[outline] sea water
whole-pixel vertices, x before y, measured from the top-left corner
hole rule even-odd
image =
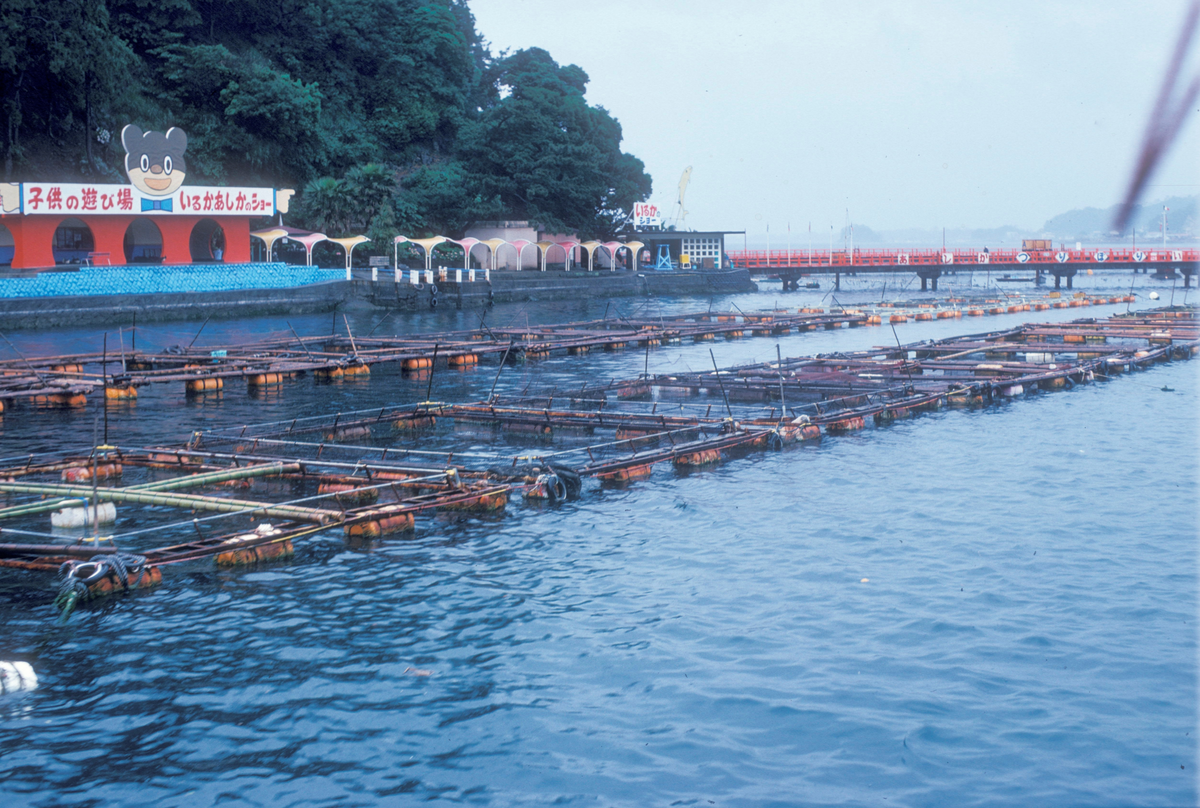
[[[431,801],[485,805],[1192,805],[1197,803],[1197,363],[1178,361],[1068,391],[1030,395],[980,410],[949,410],[683,475],[660,465],[651,478],[620,490],[587,486],[580,500],[552,507],[511,502],[503,516],[418,518],[416,534],[354,549],[336,530],[299,543],[292,561],[221,571],[206,562],[166,568],[162,587],[81,607],[64,626],[55,621],[52,580],[7,570],[0,577],[0,658],[30,661],[40,678],[37,690],[0,699],[0,793],[4,805],[397,805]],[[432,383],[377,366],[369,381],[320,386],[305,378],[262,396],[230,382],[221,396],[187,397],[172,384],[144,388],[136,404],[109,409],[109,442],[131,446],[184,438],[193,430],[425,400],[469,400],[524,389],[712,366],[810,354],[984,331],[1021,322],[1113,314],[1125,305],[835,331],[552,359],[523,366],[435,372]],[[0,456],[89,445],[103,426],[93,403],[84,412],[9,410],[0,427]],[[704,310],[710,301],[664,299],[504,305],[485,314],[490,325]],[[358,336],[476,326],[483,310],[413,314],[351,313],[348,323]],[[100,331],[85,329],[12,335],[26,354],[97,350]],[[209,323],[196,345],[217,345],[289,331],[283,317]],[[715,309],[811,305],[821,297],[767,291],[712,300]],[[189,343],[198,323],[138,327],[139,349]],[[314,314],[289,321],[302,334],[329,333],[334,317]],[[474,449],[509,454],[539,447],[475,440]]]

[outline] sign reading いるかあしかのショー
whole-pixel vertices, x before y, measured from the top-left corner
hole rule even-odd
[[[216,187],[183,187],[164,197],[152,196],[135,187],[123,185],[21,182],[21,212],[26,215],[49,214],[134,214],[182,214],[271,216],[276,212],[275,190],[268,188]]]

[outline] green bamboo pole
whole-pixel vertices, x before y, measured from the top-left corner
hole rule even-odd
[[[243,511],[254,512],[269,517],[323,524],[343,521],[342,512],[267,503],[183,494],[168,494],[150,491],[115,488],[101,488],[94,492],[99,501],[125,502],[227,513]],[[85,486],[54,484],[34,484],[0,483],[0,492],[47,495],[63,497],[82,498],[93,495],[93,490]]]
[[[234,480],[267,476],[274,476],[301,471],[301,463],[276,463],[205,473],[125,487],[119,490],[148,491],[167,491],[219,483]],[[0,519],[37,514],[72,506],[79,502],[80,508],[85,504],[82,500],[58,499],[0,509]]]
[[[278,463],[218,471],[130,486],[127,490],[167,491],[250,478],[268,476],[279,476],[283,474],[300,472],[302,467],[301,463]]]

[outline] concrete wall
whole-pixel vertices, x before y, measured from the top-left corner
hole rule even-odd
[[[0,330],[93,325],[117,327],[131,324],[135,318],[138,323],[174,321],[209,317],[242,317],[329,311],[354,300],[353,284],[345,280],[283,289],[260,289],[169,294],[124,294],[0,299]]]
[[[168,294],[129,294],[0,299],[0,330],[95,325],[110,328],[139,323],[174,321],[215,317],[238,317],[319,312],[362,306],[407,310],[447,307],[482,306],[492,302],[535,301],[644,295],[715,295],[757,290],[747,270],[707,272],[495,272],[490,284],[481,278],[473,283],[452,281],[415,286],[407,282],[397,284],[390,280],[370,281],[370,271],[356,270],[354,281],[337,281],[290,288]]]
[[[483,240],[498,238],[508,241],[523,240],[535,243],[538,239],[538,231],[526,222],[497,222],[471,228],[464,233],[465,237]],[[517,269],[517,254],[514,248],[502,245],[497,260],[497,266],[502,269]],[[536,247],[530,246],[523,251],[521,268],[534,269],[538,268],[538,251]],[[482,263],[488,260],[488,248],[476,245],[471,254]]]
[[[547,241],[557,242],[578,241],[577,235],[553,233],[539,230],[528,222],[520,221],[499,221],[495,222],[483,222],[465,231],[465,237],[483,240],[498,238],[511,242],[521,240],[530,242]],[[516,248],[502,245],[497,260],[497,268],[507,270],[525,269],[530,270],[540,269],[540,250],[532,244],[522,251],[520,268],[518,266]],[[487,266],[490,259],[488,247],[478,245],[471,250],[472,257],[482,266]],[[553,249],[548,254],[548,262],[560,264],[564,261],[563,250]],[[574,249],[571,264],[578,268],[582,250]]]

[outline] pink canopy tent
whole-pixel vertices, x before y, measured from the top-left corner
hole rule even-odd
[[[537,246],[534,242],[522,239],[518,239],[508,242],[517,249],[518,254],[517,269],[519,270],[523,269],[523,250],[529,246]]]
[[[306,249],[307,266],[312,266],[312,249],[318,243],[329,239],[324,233],[310,233],[301,235],[291,234],[287,237],[304,245]]]
[[[580,246],[580,242],[571,240],[566,240],[568,241],[555,242],[556,245],[564,249],[566,255],[564,269],[569,271],[573,258],[573,254],[575,249]]]
[[[461,240],[447,239],[448,242],[461,246],[464,251],[464,270],[469,270],[470,253],[474,246],[484,243],[480,240],[472,237],[468,237]]]

